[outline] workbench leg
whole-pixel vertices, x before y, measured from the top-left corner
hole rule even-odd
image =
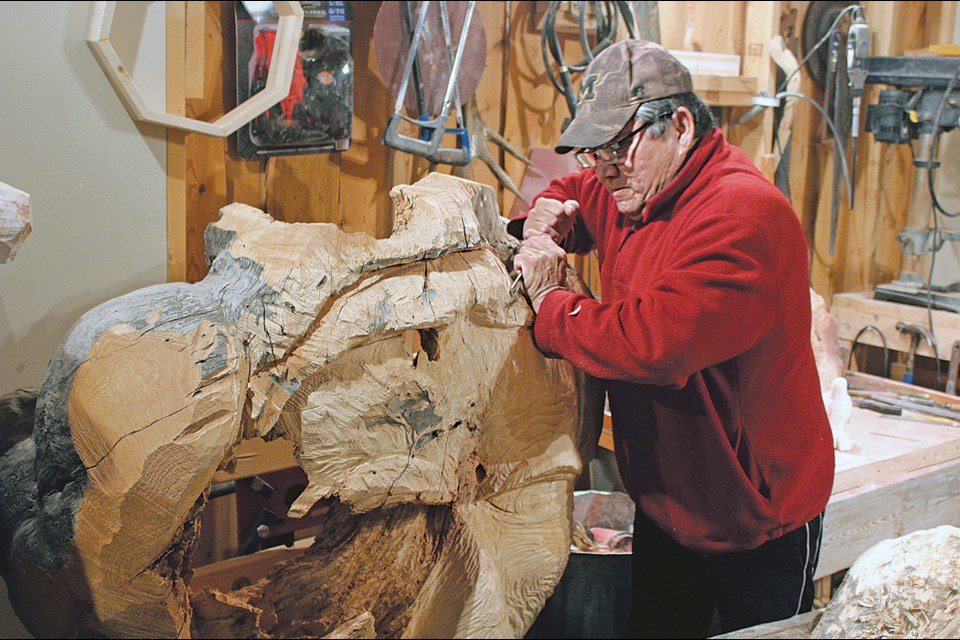
[[[814,586],[814,600],[813,607],[817,609],[826,607],[832,596],[832,576],[826,576],[815,581]]]

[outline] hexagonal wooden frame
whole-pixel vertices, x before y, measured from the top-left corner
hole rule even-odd
[[[225,138],[286,97],[289,92],[298,50],[303,20],[303,11],[299,1],[273,1],[279,20],[265,87],[245,101],[213,122],[207,122],[167,113],[162,109],[152,108],[146,101],[110,43],[109,38],[116,2],[92,2],[86,39],[88,46],[129,113],[134,120]]]

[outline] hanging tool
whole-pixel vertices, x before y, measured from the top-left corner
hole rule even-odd
[[[841,37],[840,31],[834,31],[831,35],[829,52],[827,88],[825,102],[826,111],[831,114],[836,130],[834,138],[834,154],[830,222],[829,252],[830,256],[834,256],[838,231],[841,195],[841,170],[840,157],[845,154],[846,133],[839,119],[841,99],[841,78],[845,61],[841,59],[839,54]]]
[[[422,78],[418,56],[412,56],[412,70],[417,111],[418,115],[427,113],[424,96]],[[403,19],[405,34],[407,38],[413,39],[414,35],[413,10],[410,1],[404,1],[400,3],[401,15]]]
[[[867,75],[866,63],[869,53],[869,28],[864,18],[861,7],[857,6],[853,11],[853,20],[848,30],[846,46],[847,50],[847,67],[848,83],[852,102],[851,107],[851,116],[852,156],[850,167],[850,177],[851,181],[855,180],[859,133],[860,107]]]
[[[394,112],[389,118],[383,137],[385,145],[429,159],[433,163],[465,165],[470,162],[469,144],[462,144],[468,139],[462,126],[459,132],[448,129],[446,125],[457,84],[459,70],[468,38],[470,24],[475,8],[475,0],[470,0],[467,7],[456,52],[450,64],[450,70],[442,104],[438,115],[434,117],[422,112],[416,120],[401,113],[420,46],[430,2],[426,0],[421,4],[397,98]],[[400,133],[399,126],[404,121],[419,127],[420,137],[412,137]],[[441,147],[443,135],[449,132],[457,133],[459,147]],[[446,12],[446,2],[441,2],[441,17]],[[447,40],[444,47],[449,55],[451,43]],[[458,116],[460,125],[463,117]]]
[[[596,45],[590,48],[586,31],[586,2],[578,3],[581,9],[578,16],[581,46],[585,57],[575,63],[566,60],[556,26],[557,14],[562,10],[567,10],[567,3],[554,0],[548,3],[541,31],[541,53],[547,75],[553,85],[565,98],[570,114],[561,127],[564,131],[576,114],[577,92],[573,86],[571,72],[579,73],[585,71],[591,60],[604,49],[615,41],[622,18],[630,38],[636,37],[636,27],[630,2],[594,2],[594,16],[596,24]],[[551,58],[558,68],[558,72],[554,73]]]
[[[446,133],[454,133],[457,137],[460,148],[465,148],[467,160],[464,164],[468,164],[470,159],[470,141],[464,123],[463,107],[457,82],[453,81],[455,114],[457,127],[453,129],[447,129]],[[444,41],[448,61],[451,66],[451,76],[454,76],[454,55],[449,14],[447,8],[447,2],[439,2]],[[465,36],[460,39],[466,41]],[[468,26],[465,21],[464,27]]]
[[[913,383],[914,377],[914,368],[916,352],[919,346],[920,339],[924,339],[936,355],[936,347],[935,340],[929,331],[921,325],[913,323],[909,325],[901,321],[896,324],[896,328],[899,332],[907,334],[911,336],[911,346],[908,352],[906,368],[904,372],[902,380],[907,383]]]

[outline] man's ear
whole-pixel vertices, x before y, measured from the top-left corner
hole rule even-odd
[[[683,153],[685,153],[694,147],[695,140],[695,120],[691,111],[686,107],[678,107],[674,115],[674,121],[677,128],[678,136],[678,141]]]

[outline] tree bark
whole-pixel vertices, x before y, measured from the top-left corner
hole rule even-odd
[[[142,289],[95,308],[77,321],[55,355],[40,389],[33,437],[0,454],[0,490],[31,496],[28,505],[3,510],[10,562],[5,571],[12,602],[29,630],[42,638],[92,632],[115,637],[362,637],[374,632],[381,637],[522,637],[561,577],[568,556],[573,484],[596,440],[602,416],[602,391],[596,381],[538,352],[531,338],[532,311],[524,298],[510,293],[510,264],[518,243],[506,235],[491,188],[470,181],[433,174],[414,185],[394,188],[395,232],[383,241],[325,224],[284,224],[249,206],[230,204],[205,234],[210,274],[196,285],[172,283]],[[274,568],[266,580],[231,593],[190,590],[190,558],[210,481],[245,438],[289,438],[309,482],[288,515],[303,516],[320,500],[329,508],[323,531],[307,554]],[[35,478],[12,473],[35,456]]]

